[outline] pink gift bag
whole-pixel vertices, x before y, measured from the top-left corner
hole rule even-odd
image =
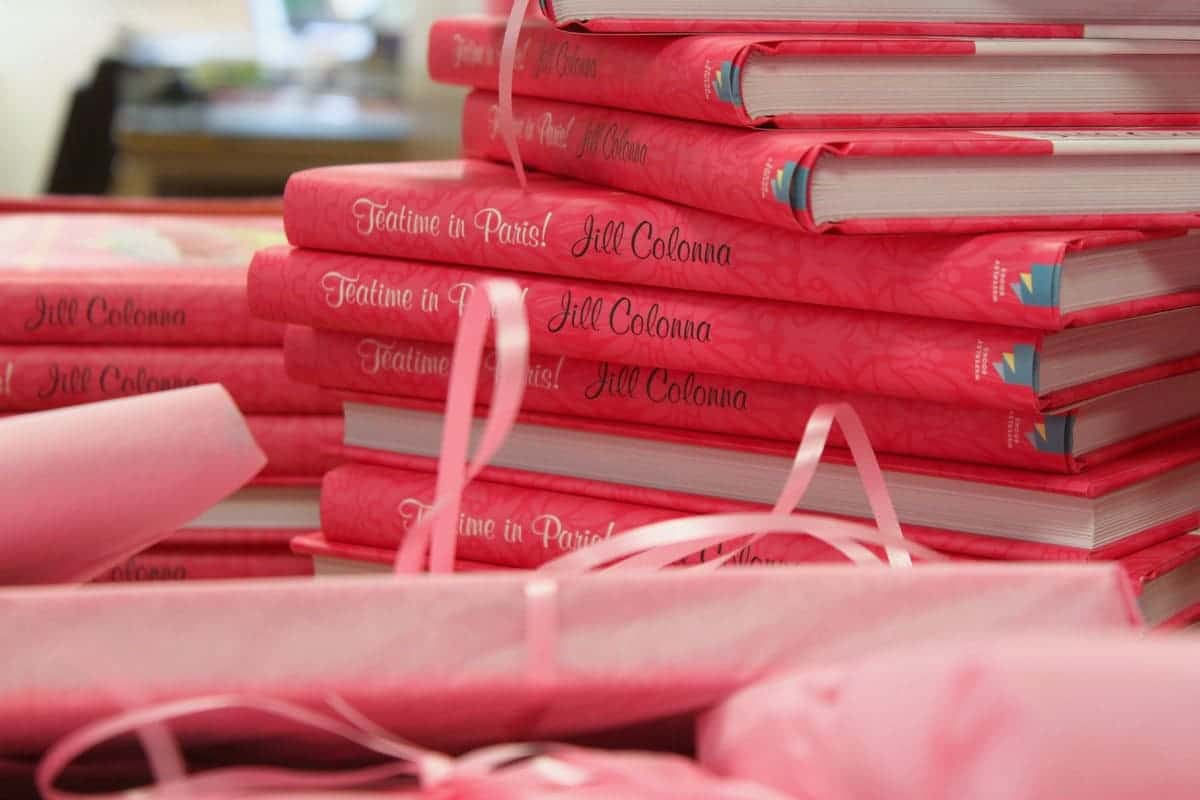
[[[703,763],[725,776],[755,778],[798,800],[1056,800],[1065,798],[1192,800],[1200,790],[1200,694],[1197,690],[1200,641],[1184,637],[1085,637],[1059,636],[948,643],[895,650],[838,667],[795,673],[746,689],[700,718],[698,755]]]
[[[847,408],[824,408],[814,415],[775,513],[677,519],[622,534],[532,572],[444,574],[454,564],[458,499],[463,486],[499,446],[517,411],[525,378],[527,335],[516,285],[501,282],[473,295],[465,313],[455,354],[437,498],[422,527],[411,531],[399,553],[398,576],[322,582],[283,579],[261,582],[0,590],[0,633],[7,655],[0,663],[0,751],[29,755],[82,724],[131,707],[205,695],[234,693],[266,696],[319,709],[335,701],[349,703],[384,729],[425,746],[452,752],[494,742],[561,738],[691,713],[779,672],[965,634],[1125,630],[1138,622],[1124,574],[1115,565],[910,564],[909,555],[937,557],[903,540],[876,462]],[[807,484],[835,417],[854,446],[880,528],[789,511]],[[703,546],[766,531],[817,536],[864,566],[835,565],[713,569],[719,562],[655,572]],[[181,719],[171,725],[185,745],[248,740],[296,753],[325,752],[304,729],[246,712],[230,711]],[[469,469],[464,468],[475,389],[489,316],[487,293],[495,300],[497,381],[488,422]],[[881,546],[890,567],[855,540]]]

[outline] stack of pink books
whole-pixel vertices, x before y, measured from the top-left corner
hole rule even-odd
[[[354,461],[327,474],[321,499],[322,533],[294,544],[342,572],[385,568],[404,533],[430,506],[453,337],[465,301],[480,280],[505,273],[522,286],[532,332],[523,418],[481,482],[468,487],[459,529],[464,560],[523,569],[643,523],[684,514],[769,506],[780,488],[808,414],[819,403],[848,400],[865,420],[907,536],[951,554],[986,559],[1124,559],[1151,623],[1185,622],[1200,600],[1200,506],[1200,235],[1200,64],[1200,7],[1169,1],[1142,18],[1136,4],[1051,3],[1027,20],[1004,19],[1004,5],[986,0],[857,4],[860,20],[840,4],[712,1],[681,3],[543,2],[546,19],[527,19],[513,55],[512,117],[497,102],[504,21],[484,18],[444,19],[430,31],[430,69],[436,80],[473,87],[464,109],[462,161],[315,168],[292,176],[283,201],[288,246],[261,250],[250,267],[250,308],[263,319],[289,323],[284,355],[293,379],[345,392],[345,444]],[[871,514],[846,453],[829,453],[800,507],[857,519]],[[784,563],[819,556],[821,548],[767,538],[741,560]],[[517,184],[505,140],[515,141],[529,175],[527,188]],[[690,35],[593,35],[564,27],[630,34],[686,31]]]
[[[238,404],[270,462],[253,484],[224,501],[171,538],[114,569],[103,578],[112,581],[285,575],[311,572],[311,565],[293,555],[287,543],[298,531],[316,525],[320,476],[335,463],[322,448],[336,445],[341,435],[340,405],[330,394],[287,378],[282,353],[283,326],[252,319],[245,298],[246,268],[255,249],[283,239],[281,220],[252,203],[138,203],[98,200],[60,204],[49,201],[3,201],[0,211],[0,414],[18,414],[206,383],[223,383]]]

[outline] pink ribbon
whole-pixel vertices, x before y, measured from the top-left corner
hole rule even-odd
[[[783,487],[771,513],[698,516],[649,525],[564,556],[541,567],[545,571],[564,575],[618,562],[617,569],[659,569],[698,551],[729,542],[738,544],[731,552],[693,568],[707,571],[719,567],[768,533],[809,536],[822,540],[857,563],[878,563],[878,559],[861,542],[884,545],[891,566],[910,566],[912,553],[933,561],[943,557],[904,538],[880,468],[859,416],[847,403],[821,405],[812,413]],[[452,365],[433,510],[407,533],[396,560],[397,574],[419,573],[430,550],[429,572],[450,572],[453,568],[462,491],[500,448],[515,423],[526,383],[529,334],[520,291],[515,282],[503,280],[486,281],[471,293],[458,329]],[[877,523],[877,527],[820,515],[791,513],[811,483],[835,420],[841,425]],[[488,329],[489,300],[496,328],[494,389],[480,444],[468,467],[464,468],[474,416],[474,400]]]
[[[394,763],[349,770],[302,771],[269,767],[235,767],[210,770],[198,775],[187,775],[179,748],[171,737],[142,741],[149,762],[156,767],[154,789],[137,791],[137,797],[174,798],[213,796],[232,798],[263,791],[348,789],[367,786],[410,775],[425,789],[459,777],[478,777],[495,773],[505,765],[549,752],[547,746],[528,744],[499,745],[480,749],[455,759],[392,736],[337,696],[328,699],[339,718],[290,702],[249,695],[211,695],[130,710],[80,728],[57,742],[46,752],[36,771],[37,788],[44,800],[130,800],[132,793],[82,794],[55,789],[55,783],[69,765],[87,751],[122,734],[164,727],[169,720],[229,709],[255,710],[342,738],[372,752],[394,759]],[[176,765],[165,773],[156,770],[162,764]],[[542,778],[550,781],[553,771],[544,771]]]
[[[500,52],[499,71],[498,129],[522,189],[527,188],[527,177],[521,156],[517,139],[517,126],[514,119],[513,102],[513,86],[517,45],[523,22],[527,12],[529,0],[514,0],[507,22]]]
[[[493,457],[511,430],[521,405],[528,366],[529,334],[521,292],[516,283],[507,279],[483,282],[472,290],[461,319],[454,348],[433,508],[406,535],[397,555],[395,570],[398,574],[409,574],[421,571],[428,551],[430,573],[447,573],[453,571],[461,496],[466,486]],[[469,466],[465,466],[469,444],[477,384],[489,322],[489,302],[496,321],[495,377],[491,404],[482,437]]]

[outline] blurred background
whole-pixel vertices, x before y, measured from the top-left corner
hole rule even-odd
[[[319,164],[448,157],[457,153],[460,90],[430,83],[425,71],[426,33],[434,17],[482,11],[502,5],[489,0],[0,0],[0,119],[5,140],[0,148],[0,194],[26,196],[43,193],[178,196],[278,195],[289,172]]]

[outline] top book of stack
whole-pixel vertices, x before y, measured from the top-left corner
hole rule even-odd
[[[976,35],[1075,38],[1200,38],[1200,6],[1192,0],[1021,0],[793,0],[559,0],[539,0],[543,13],[560,26],[607,33],[688,32],[783,32],[893,35]]]

